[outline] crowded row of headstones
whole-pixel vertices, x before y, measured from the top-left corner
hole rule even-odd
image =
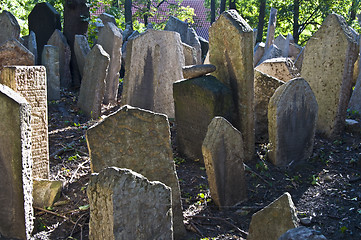
[[[308,158],[312,154],[314,137],[316,129],[327,137],[336,137],[344,125],[346,110],[351,91],[355,63],[359,52],[358,35],[349,28],[342,17],[334,14],[329,16],[303,49],[294,43],[291,36],[274,38],[276,10],[272,10],[265,44],[260,43],[254,48],[254,30],[234,11],[228,11],[222,14],[210,29],[209,53],[205,60],[212,64],[188,66],[201,63],[204,56],[199,39],[188,25],[174,18],[170,18],[165,31],[149,29],[144,33],[140,34],[127,29],[122,33],[115,25],[111,16],[104,14],[96,45],[90,48],[84,35],[76,35],[74,46],[76,58],[82,75],[78,104],[89,117],[95,118],[101,116],[101,103],[116,103],[120,65],[123,50],[125,71],[122,101],[123,107],[88,130],[86,136],[90,154],[92,175],[88,192],[91,209],[90,228],[90,238],[151,238],[170,239],[174,236],[181,239],[185,232],[180,197],[179,185],[172,156],[168,118],[175,118],[177,129],[177,143],[180,154],[192,159],[202,159],[206,167],[212,198],[218,206],[230,206],[247,198],[243,162],[253,161],[255,142],[270,142],[270,161],[279,166],[288,166]],[[49,174],[47,127],[47,97],[57,99],[60,87],[68,87],[70,82],[62,84],[62,74],[68,77],[69,49],[64,38],[59,30],[54,30],[42,51],[41,63],[46,67],[34,66],[38,39],[36,33],[31,33],[23,42],[28,48],[22,45],[17,32],[10,39],[0,42],[1,121],[0,168],[2,180],[1,208],[10,210],[1,212],[0,232],[4,237],[30,238],[32,226],[32,178],[47,179]],[[17,20],[9,13],[3,10],[0,22],[11,25]],[[258,239],[254,230],[250,227],[249,239]],[[359,76],[353,95],[357,94],[356,88],[361,81]],[[16,143],[13,148],[8,147],[10,143]],[[13,202],[4,196],[12,196]],[[5,65],[26,65],[30,66],[9,66]]]

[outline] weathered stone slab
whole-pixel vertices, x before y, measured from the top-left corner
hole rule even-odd
[[[42,63],[45,67],[46,69],[47,81],[47,97],[49,101],[54,100],[59,100],[60,98],[60,82],[59,61],[59,51],[58,47],[50,45],[45,45],[43,50],[42,57]]]
[[[284,193],[283,195],[267,206],[263,209],[253,214],[249,229],[247,240],[259,240],[263,239],[272,240],[278,240],[278,238],[288,230],[293,228],[298,227],[298,219],[296,213],[296,209],[289,193]]]
[[[0,83],[6,85],[20,94],[28,101],[32,108],[31,117],[31,125],[32,131],[31,135],[33,164],[32,173],[33,178],[37,178],[48,179],[49,175],[48,134],[47,96],[46,77],[46,69],[42,66],[13,66],[9,67],[5,67],[2,71],[0,77]]]
[[[29,66],[35,64],[34,55],[19,42],[17,40],[13,39],[6,42],[1,45],[0,46],[0,74],[4,66],[19,65],[25,65]]]
[[[204,63],[204,61],[208,52],[209,48],[209,42],[207,40],[200,36],[198,36],[198,39],[201,45],[202,59],[202,63]]]
[[[131,169],[143,175],[152,181],[160,181],[172,188],[172,205],[174,229],[175,238],[181,239],[185,233],[185,229],[183,223],[183,218],[178,179],[175,168],[170,140],[170,130],[168,121],[166,116],[162,114],[158,114],[140,109],[131,107],[126,105],[114,113],[107,117],[102,121],[88,130],[86,135],[91,161],[91,168],[92,172],[98,172],[108,166],[112,166]]]
[[[38,57],[37,53],[38,55],[37,49],[36,36],[34,32],[32,31],[30,31],[27,42],[27,46],[26,46],[30,52],[34,55],[34,64],[38,61]]]
[[[348,106],[351,110],[358,111],[360,114],[361,112],[361,71],[358,71],[358,76],[356,82],[356,84],[353,90]],[[358,64],[358,69],[361,69],[361,62],[359,59]],[[361,51],[361,43],[360,45],[360,53]]]
[[[123,83],[122,103],[127,104],[160,113],[164,113],[171,118],[175,117],[174,116],[173,83],[178,80],[183,79],[182,68],[184,65],[184,59],[183,50],[179,34],[171,31],[159,31],[150,29],[138,36],[128,41],[127,46],[127,53],[125,65],[125,75]]]
[[[185,56],[185,64],[186,66],[190,65],[194,65],[197,64],[197,53],[195,48],[190,46],[190,45],[183,43],[182,43],[184,58]]]
[[[37,56],[42,56],[43,47],[45,46],[56,28],[57,29],[61,30],[61,26],[60,15],[55,9],[52,5],[46,2],[40,2],[42,3],[37,3],[29,15],[28,18],[29,31],[33,31],[36,36],[37,48],[38,52]],[[38,59],[38,60],[40,64],[41,59]]]
[[[105,169],[98,173],[93,173],[90,178],[90,182],[87,190],[90,206],[89,239],[93,240],[106,239],[173,239],[171,189],[162,183],[157,181],[152,182],[143,176],[137,173],[127,169],[121,168],[110,167]]]
[[[298,56],[296,58],[294,62],[295,66],[301,74],[303,61],[304,55],[304,51],[305,47],[303,47],[300,52]]]
[[[0,14],[0,44],[4,43],[5,42],[14,38],[19,41],[20,35],[20,27],[16,18],[13,14],[7,11],[3,10]]]
[[[319,232],[313,229],[310,229],[303,226],[299,226],[301,227],[294,228],[289,230],[281,236],[280,237],[278,240],[327,240],[326,237]]]
[[[67,88],[71,86],[72,79],[71,76],[70,67],[71,51],[66,39],[62,32],[58,29],[56,29],[46,44],[58,47],[59,51],[59,62],[60,66],[59,70],[60,74],[60,86],[64,88]]]
[[[235,117],[231,122],[243,135],[245,155],[245,161],[250,161],[253,157],[255,144],[254,121],[254,81],[253,58],[253,30],[243,18],[234,10],[230,10],[222,13],[216,22],[212,24],[209,31],[210,41],[210,63],[216,66],[217,70],[212,74],[231,88],[236,111]]]
[[[119,73],[121,66],[121,55],[122,39],[122,35],[121,31],[117,28],[115,24],[108,22],[100,31],[98,35],[98,39],[97,43],[101,45],[106,52],[110,55],[110,60],[108,72],[106,79],[106,84],[103,103],[107,104],[112,103],[112,104],[116,103],[119,84]]]
[[[281,57],[282,55],[282,51],[276,45],[272,44],[268,49],[265,49],[265,51],[261,59],[257,64],[257,66],[264,62],[265,61],[269,59]]]
[[[270,46],[274,44],[276,23],[277,17],[277,9],[271,7],[270,13],[268,26],[267,33],[266,41],[265,46],[266,51]]]
[[[309,40],[304,51],[304,55],[301,76],[307,80],[311,87],[316,97],[319,107],[317,129],[320,133],[332,138],[340,134],[344,127],[347,107],[349,100],[351,91],[352,77],[354,65],[358,55],[357,43],[354,38],[346,22],[342,16],[335,14],[330,14],[325,20],[320,28]]]
[[[82,35],[75,35],[74,49],[77,62],[81,76],[83,76],[83,70],[85,65],[86,57],[89,53],[91,50],[86,36]]]
[[[61,181],[41,180],[34,180],[33,185],[33,205],[41,208],[52,207],[53,205],[60,197],[61,192],[63,183]]]
[[[104,25],[109,22],[114,23],[112,24],[116,25],[115,17],[113,15],[103,12],[105,13],[100,14],[99,17],[102,21],[102,22]]]
[[[262,72],[278,79],[282,81],[286,82],[300,75],[297,68],[295,67],[293,62],[290,58],[275,58],[269,59],[263,62],[254,69],[256,69]]]
[[[20,94],[5,86],[0,84],[0,174],[1,178],[0,187],[0,236],[13,239],[30,239],[33,228],[33,216],[34,218],[32,203],[32,168],[31,145],[31,126],[30,122],[31,108],[27,101]]]
[[[296,78],[288,82],[278,88],[270,100],[268,107],[268,127],[270,147],[268,155],[273,164],[279,166],[288,166],[306,159],[311,156],[313,150],[314,138],[316,127],[318,105],[315,97],[308,83],[303,78]]]
[[[202,144],[207,132],[208,126],[209,124],[215,116],[222,116],[230,120],[234,109],[234,108],[231,92],[229,88],[214,77],[209,75],[201,77],[185,80],[181,80],[174,83],[173,88],[175,111],[175,115],[177,127],[177,137],[178,151],[188,157],[194,159],[203,159],[202,150]]]
[[[105,81],[108,71],[110,61],[110,57],[108,53],[104,51],[101,45],[96,44],[86,58],[84,70],[84,74],[81,85],[78,101],[78,105],[89,118],[95,119],[101,116],[101,107],[104,95],[105,89]]]
[[[255,128],[256,142],[260,143],[264,143],[268,141],[268,106],[270,98],[272,97],[277,88],[284,84],[285,82],[273,77],[258,70],[255,70],[254,80],[255,102]]]
[[[264,54],[265,50],[265,43],[261,42],[257,43],[254,49],[254,59],[253,64],[254,62],[254,68],[257,64],[261,59]]]
[[[245,178],[245,170],[243,162],[244,156],[242,134],[230,124],[227,120],[222,117],[215,117],[208,126],[208,130],[202,146],[202,151],[208,179],[212,199],[219,207],[227,206],[231,206],[247,198],[247,186]]]
[[[286,38],[281,34],[279,34],[274,41],[274,43],[278,48],[283,50],[285,48],[286,44]]]
[[[216,68],[214,65],[210,64],[204,64],[202,65],[197,65],[185,66],[181,69],[183,70],[183,75],[184,79],[189,79],[193,78],[200,77],[209,73],[215,72]]]

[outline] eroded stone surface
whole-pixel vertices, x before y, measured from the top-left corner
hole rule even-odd
[[[267,60],[263,62],[254,69],[256,69],[262,72],[278,79],[282,81],[286,82],[300,75],[292,60],[288,58],[273,58]]]
[[[210,64],[205,64],[203,65],[196,65],[186,66],[182,68],[183,71],[183,75],[184,79],[189,79],[193,78],[200,77],[209,73],[215,72],[216,68],[214,65]]]
[[[277,17],[277,9],[271,7],[270,13],[268,26],[265,47],[266,51],[272,44],[274,44],[276,23]]]
[[[278,240],[327,240],[326,237],[319,232],[313,229],[310,229],[303,226],[295,228],[289,230],[281,236]]]
[[[7,11],[3,10],[0,14],[0,44],[1,44],[13,38],[19,40],[20,36],[20,27],[16,18],[13,14]]]
[[[61,192],[63,183],[61,181],[41,180],[34,180],[33,189],[33,205],[41,208],[52,207],[53,205],[60,197]]]
[[[185,58],[185,64],[186,66],[190,65],[194,65],[197,64],[197,53],[195,48],[190,46],[190,45],[183,43],[182,42],[184,56]]]
[[[18,41],[14,39],[12,39],[0,45],[0,74],[4,66],[19,65],[24,65],[28,66],[36,64],[35,63],[34,55],[27,49]]]
[[[77,62],[81,76],[83,76],[83,70],[85,65],[86,57],[89,53],[91,50],[86,36],[82,35],[75,35],[74,49]]]
[[[60,81],[59,60],[59,48],[55,46],[49,45],[45,45],[43,50],[42,59],[42,63],[45,67],[46,69],[47,81],[47,97],[49,101],[55,100],[59,100],[60,98]]]

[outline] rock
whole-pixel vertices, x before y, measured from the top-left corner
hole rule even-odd
[[[19,41],[20,35],[20,27],[16,18],[13,14],[7,11],[3,10],[0,14],[0,33],[1,31],[0,38],[0,45],[5,42],[14,38]]]
[[[355,120],[349,119],[347,119],[345,120],[346,124],[345,122],[346,130],[347,132],[357,134],[361,133],[361,127],[359,122]]]
[[[59,51],[58,47],[53,46],[49,45],[45,45],[43,50],[42,59],[41,63],[45,66],[46,70],[47,80],[47,97],[49,101],[55,100],[59,100],[60,98],[60,83],[59,62]]]
[[[310,217],[303,217],[305,218],[300,218],[300,223],[305,226],[310,226],[312,222]]]
[[[278,240],[327,240],[326,237],[319,232],[315,230],[311,229],[302,226],[300,227],[294,228],[289,230],[281,236]]]
[[[188,79],[200,77],[213,72],[217,69],[216,68],[214,65],[210,64],[206,64],[202,65],[197,65],[185,66],[182,68],[183,72],[183,75],[184,79]]]
[[[273,58],[267,60],[263,62],[254,69],[256,69],[262,72],[278,79],[284,82],[286,82],[300,75],[297,69],[296,69],[292,60],[288,58]]]
[[[24,65],[28,66],[36,64],[35,63],[34,55],[27,49],[18,41],[14,39],[12,39],[0,45],[0,74],[4,66],[19,65]]]
[[[33,191],[33,198],[34,200],[33,205],[36,207],[44,208],[48,207],[52,207],[53,205],[60,197],[61,192],[63,183],[61,181],[39,180],[34,180]]]

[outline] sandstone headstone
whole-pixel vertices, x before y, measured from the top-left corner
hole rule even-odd
[[[115,17],[113,15],[103,12],[105,13],[100,14],[99,18],[103,21],[102,22],[104,25],[109,22],[114,23],[112,24],[116,25]]]
[[[61,181],[39,180],[34,180],[33,185],[33,205],[41,208],[52,207],[55,202],[60,198],[60,196],[62,188],[62,183]]]
[[[48,136],[48,127],[47,104],[46,70],[44,66],[10,66],[3,69],[0,76],[0,83],[8,86],[23,96],[28,101],[32,108],[31,117],[31,125],[32,131],[31,135],[33,164],[32,173],[33,178],[37,178],[48,179],[49,175]]]
[[[59,60],[59,51],[58,47],[53,46],[49,45],[45,45],[43,50],[42,57],[42,63],[45,67],[46,68],[47,82],[47,97],[49,101],[54,100],[59,100],[60,98],[60,81]]]
[[[143,176],[130,170],[112,167],[110,167],[103,170],[99,173],[93,173],[90,178],[90,181],[87,192],[90,206],[89,239],[93,240],[106,239],[173,239],[171,193],[171,189],[162,183],[157,181],[151,182]]]
[[[1,44],[0,47],[0,73],[5,66],[18,65],[28,65],[26,66],[34,65],[34,55],[19,42],[17,40],[13,39]]]
[[[271,8],[270,13],[268,26],[265,47],[266,51],[273,43],[274,45],[275,32],[277,16],[277,9],[273,8]]]
[[[254,121],[254,81],[253,58],[253,30],[243,18],[234,10],[230,10],[222,13],[216,22],[212,24],[209,31],[210,39],[210,63],[216,66],[217,70],[212,75],[216,76],[219,80],[227,85],[231,88],[236,111],[235,118],[230,122],[242,133],[243,138],[246,162],[253,158],[255,144]]]
[[[20,94],[5,86],[0,84],[0,174],[1,178],[0,187],[0,236],[13,239],[30,239],[33,228],[32,185],[32,174],[31,170],[32,166],[31,147],[31,131],[30,120],[31,108],[25,99]]]
[[[86,36],[82,35],[75,35],[74,48],[76,58],[79,69],[81,76],[83,76],[83,71],[85,64],[86,57],[90,51],[91,50],[89,46],[88,40],[87,40]]]
[[[185,80],[181,80],[174,83],[173,88],[175,110],[175,114],[177,129],[177,137],[178,151],[191,159],[203,159],[202,150],[202,144],[207,132],[207,129],[209,124],[215,116],[222,116],[228,119],[231,119],[233,109],[233,102],[231,92],[229,88],[214,77],[209,75],[201,77]]]
[[[55,9],[52,5],[46,2],[40,2],[42,3],[37,3],[29,15],[28,18],[29,31],[33,31],[36,36],[37,48],[38,52],[37,56],[42,56],[43,46],[46,45],[53,32],[57,29],[61,30],[61,26],[60,15]],[[41,59],[38,59],[39,64]]]
[[[209,73],[215,72],[216,68],[214,65],[210,64],[204,64],[202,65],[197,65],[185,66],[181,69],[183,69],[183,75],[184,79],[189,79],[193,78],[200,77]]]
[[[244,156],[242,134],[230,124],[227,120],[222,117],[215,117],[208,126],[208,130],[202,146],[202,151],[208,179],[212,199],[219,207],[227,206],[231,206],[247,198],[247,186],[245,178],[245,170],[243,162]]]
[[[123,83],[122,103],[127,104],[160,113],[164,113],[171,118],[175,117],[174,116],[173,83],[178,80],[183,79],[182,68],[184,65],[184,59],[183,50],[179,34],[175,32],[154,30],[150,29],[138,36],[128,41],[127,46],[127,53],[125,65],[125,75]]]
[[[278,79],[282,81],[286,82],[300,75],[297,68],[295,67],[293,62],[290,58],[275,58],[269,59],[263,62],[254,69],[256,69],[262,72]]]
[[[311,37],[306,46],[303,60],[301,76],[307,80],[311,87],[316,97],[319,107],[317,129],[320,133],[332,138],[339,134],[343,130],[347,107],[350,96],[353,70],[358,54],[357,44],[346,22],[342,16],[335,14],[330,14],[325,20],[319,30]]]
[[[1,44],[5,42],[14,38],[18,40],[19,40],[20,36],[20,27],[16,18],[13,14],[7,11],[3,10],[0,14],[0,44]]]
[[[318,105],[315,97],[308,83],[303,78],[295,78],[288,82],[278,88],[270,100],[268,107],[268,127],[270,147],[268,155],[273,164],[279,166],[288,166],[293,163],[297,163],[308,158],[312,155],[315,134],[318,108]]]
[[[84,74],[81,85],[78,101],[78,105],[89,118],[97,119],[101,114],[101,105],[103,100],[105,89],[105,80],[108,73],[110,58],[109,54],[103,50],[102,45],[96,44],[86,58],[84,70]]]
[[[272,44],[268,49],[266,49],[261,59],[257,64],[257,66],[259,65],[263,62],[269,59],[281,57],[282,56],[282,52],[276,45]]]
[[[183,52],[185,59],[185,64],[186,66],[190,65],[194,65],[197,64],[197,53],[195,48],[188,45],[189,44],[182,43],[183,48]]]
[[[168,121],[166,116],[162,114],[158,114],[140,109],[131,107],[126,105],[97,124],[89,129],[86,134],[87,141],[91,160],[91,168],[92,172],[98,172],[108,166],[112,166],[131,169],[143,175],[151,181],[160,181],[172,188],[172,205],[174,229],[175,238],[182,238],[185,233],[185,229],[183,223],[183,218],[178,179],[175,168],[170,140],[170,130]]]
[[[268,141],[268,106],[270,98],[272,97],[277,88],[284,84],[284,82],[280,80],[262,72],[258,70],[255,70],[254,81],[255,103],[255,128],[256,142],[260,143],[264,143]]]
[[[326,237],[319,232],[313,229],[310,229],[303,226],[295,228],[289,230],[281,236],[280,237],[278,240],[327,240]]]
[[[107,104],[111,103],[114,104],[117,100],[117,96],[119,84],[119,73],[121,66],[121,55],[122,39],[122,35],[121,31],[117,28],[115,24],[108,22],[100,31],[98,35],[98,39],[97,43],[101,45],[106,52],[110,55],[110,60],[108,72],[106,79],[106,84],[103,103]]]
[[[278,240],[278,238],[288,230],[292,228],[298,227],[298,219],[296,213],[296,209],[289,193],[285,193],[269,205],[263,209],[253,214],[250,225],[247,240],[259,240],[263,239],[272,240]]]
[[[71,51],[66,39],[62,32],[60,30],[56,29],[49,39],[47,44],[50,45],[58,47],[59,51],[59,63],[60,69],[59,67],[60,77],[60,86],[64,88],[67,88],[71,86],[71,82],[72,80],[71,76],[70,67]]]
[[[351,110],[358,111],[360,114],[361,112],[361,71],[359,71],[355,86],[352,93],[348,106]],[[359,64],[358,68],[361,69],[361,62],[359,59],[358,64]],[[361,51],[361,43],[360,45],[360,53]]]
[[[263,56],[265,51],[265,43],[261,42],[257,43],[254,49],[254,59],[253,64],[254,62],[254,67],[256,66]]]

